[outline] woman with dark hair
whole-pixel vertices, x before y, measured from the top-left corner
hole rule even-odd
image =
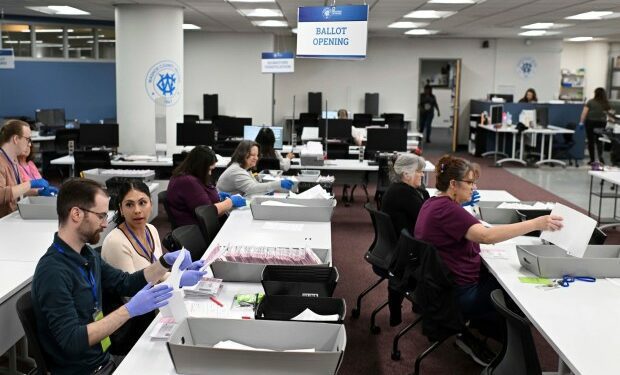
[[[607,121],[607,113],[611,108],[604,88],[599,87],[594,90],[594,98],[587,101],[583,109],[580,120],[580,125],[585,125],[590,160],[589,164],[595,163],[595,148],[597,149],[599,162],[604,164],[603,155],[603,149],[598,144],[597,139],[601,130],[605,128]]]
[[[536,91],[532,88],[528,88],[525,93],[523,97],[519,100],[519,103],[537,103],[538,101]]]
[[[487,272],[483,272],[479,243],[490,244],[501,242],[537,230],[559,230],[562,226],[562,217],[548,215],[522,222],[505,225],[497,225],[490,228],[485,227],[473,216],[460,206],[470,200],[476,185],[474,170],[469,162],[461,158],[445,154],[439,161],[436,168],[436,187],[439,193],[425,202],[420,210],[415,227],[415,238],[433,245],[444,264],[450,271],[455,284],[454,291],[460,311],[465,319],[475,321],[482,332],[497,338],[499,318],[490,300],[490,292],[499,287],[497,281]],[[479,356],[480,343],[475,341],[471,335],[462,335],[457,338],[457,345],[481,364],[487,361]]]
[[[194,224],[199,224],[195,215],[195,208],[204,205],[214,205],[217,209],[219,216],[229,212],[232,208],[245,206],[245,199],[239,195],[231,196],[227,194],[219,194],[212,182],[211,175],[217,161],[217,157],[211,148],[201,145],[194,148],[174,171],[167,188],[167,200],[171,216],[179,226]]]
[[[264,127],[260,129],[255,139],[256,142],[259,146],[260,154],[260,158],[278,159],[280,164],[280,168],[284,171],[288,171],[290,169],[291,161],[294,157],[294,153],[288,153],[285,158],[278,152],[274,148],[275,140],[275,136],[272,130],[268,127]]]
[[[231,194],[239,194],[248,195],[269,193],[276,190],[285,191],[292,189],[293,185],[292,181],[285,179],[268,182],[259,183],[250,172],[257,164],[259,157],[259,144],[253,141],[243,140],[237,147],[232,156],[227,168],[219,178],[217,184],[217,190]]]

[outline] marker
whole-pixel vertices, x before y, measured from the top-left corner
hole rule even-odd
[[[215,298],[216,297],[211,296],[211,297],[208,298],[219,306],[221,307],[225,307],[224,306],[220,301]]]

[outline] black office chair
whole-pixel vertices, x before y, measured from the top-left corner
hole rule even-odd
[[[500,289],[495,289],[490,296],[495,308],[505,320],[505,328],[503,340],[503,345],[500,354],[482,371],[481,375],[531,375],[542,374],[541,368],[531,330],[530,323],[514,303],[505,297],[504,292]]]
[[[171,229],[173,230],[177,228],[178,226],[174,217],[171,212],[169,204],[167,200],[167,191],[162,191],[158,193],[158,201],[163,204],[166,214],[171,225]]]
[[[353,114],[353,126],[358,127],[366,127],[371,125],[373,116],[371,115],[373,114],[361,113],[357,113]]]
[[[600,228],[595,228],[589,241],[589,245],[602,245],[605,243],[607,236]]]
[[[400,113],[385,113],[381,116],[385,119],[385,124],[390,128],[404,128],[404,114]]]
[[[376,189],[374,199],[376,205],[380,210],[383,196],[388,189],[391,183],[389,173],[389,157],[380,157],[378,161],[378,172]]]
[[[380,278],[360,294],[357,298],[356,306],[351,313],[352,318],[359,318],[361,311],[361,304],[363,297],[388,278],[389,269],[392,265],[394,259],[396,244],[398,239],[393,226],[390,216],[374,208],[369,202],[364,206],[370,215],[375,234],[374,239],[369,249],[364,256],[364,259],[371,264],[373,272]],[[375,334],[380,333],[380,327],[375,325],[375,320],[376,316],[388,303],[387,299],[371,313],[371,332]]]
[[[213,205],[204,205],[196,208],[195,210],[195,214],[198,220],[199,226],[206,244],[206,247],[208,247],[216,236],[220,229],[220,223],[217,208]]]
[[[194,261],[199,260],[207,249],[207,245],[200,229],[197,225],[186,225],[177,228],[172,231],[172,238],[178,243],[182,245],[185,249],[189,250]]]
[[[111,161],[110,156],[108,151],[102,150],[100,151],[74,151],[74,168],[76,175],[79,175],[82,171],[97,168],[111,168]]]
[[[184,115],[183,119],[184,118],[183,122],[186,123],[195,123],[199,121],[200,119],[199,115]]]
[[[189,153],[187,152],[183,152],[179,153],[174,153],[172,156],[173,170],[181,164],[185,159]]]
[[[280,170],[281,168],[279,160],[276,158],[267,158],[261,157],[258,161],[256,165],[256,170],[260,172],[260,171],[267,170]]]
[[[43,375],[48,373],[48,370],[44,353],[40,345],[38,340],[36,319],[32,303],[31,291],[28,291],[17,300],[16,307],[17,313],[30,348],[29,355],[34,358],[36,364],[36,368],[30,371],[27,375]]]

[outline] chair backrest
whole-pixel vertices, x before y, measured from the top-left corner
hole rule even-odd
[[[390,287],[395,287],[404,294],[408,292],[412,292],[415,288],[416,283],[413,274],[420,263],[420,251],[429,245],[413,238],[407,230],[403,229],[400,234],[399,240],[396,245],[395,258],[390,270]]]
[[[185,249],[189,250],[194,261],[199,260],[207,249],[207,245],[199,228],[197,225],[187,225],[176,228],[172,232],[173,239],[183,246]]]
[[[198,220],[199,226],[207,246],[208,247],[216,236],[220,229],[220,225],[217,208],[213,205],[205,205],[196,207],[195,214]]]
[[[191,115],[184,115],[184,119],[183,122],[186,123],[195,123],[200,120],[199,115],[193,115],[189,114]]]
[[[162,191],[158,193],[158,201],[162,203],[164,207],[166,214],[171,225],[171,229],[173,230],[177,228],[178,226],[174,217],[171,213],[170,207],[168,202],[167,199],[167,191]]]
[[[55,151],[60,153],[64,153],[68,152],[68,141],[72,140],[74,141],[74,145],[76,149],[79,147],[79,129],[59,129],[55,131],[55,136],[54,143]]]
[[[172,155],[173,169],[179,166],[185,159],[188,155],[190,153],[186,152],[182,152],[180,153],[175,153]]]
[[[377,210],[368,202],[364,207],[370,214],[375,233],[375,238],[371,247],[366,254],[365,258],[373,265],[388,271],[394,259],[395,250],[398,239],[391,219],[389,215],[383,212]]]
[[[32,303],[31,291],[28,291],[17,300],[16,307],[17,313],[23,328],[25,335],[30,346],[29,356],[34,358],[36,365],[36,374],[46,374],[48,370],[45,357],[41,347],[40,348],[37,332],[36,319]]]
[[[372,122],[373,115],[368,113],[356,113],[354,114],[353,115],[353,126],[358,127],[363,127],[370,126]]]
[[[75,162],[74,167],[77,174],[85,170],[97,168],[111,168],[111,160],[108,151],[101,150],[103,151],[74,151],[74,158]]]
[[[256,170],[259,171],[266,170],[280,170],[281,168],[279,160],[276,158],[271,158],[261,157],[258,161],[256,166]]]
[[[385,122],[390,128],[394,127],[399,128],[403,126],[404,126],[404,114],[400,113],[384,113],[383,116]]]
[[[506,326],[504,341],[502,350],[500,354],[489,366],[487,370],[487,374],[502,375],[506,374],[517,375],[530,375],[542,373],[533,338],[531,332],[529,321],[523,316],[514,303],[507,303],[503,292],[500,288],[491,292],[491,299],[495,308],[505,320]]]

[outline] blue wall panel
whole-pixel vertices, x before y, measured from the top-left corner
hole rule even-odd
[[[0,70],[0,117],[13,116],[26,116],[34,118],[35,108],[65,108],[66,119],[78,119],[82,122],[97,122],[102,119],[116,117],[115,62],[61,62],[39,61],[15,61],[15,69]]]

